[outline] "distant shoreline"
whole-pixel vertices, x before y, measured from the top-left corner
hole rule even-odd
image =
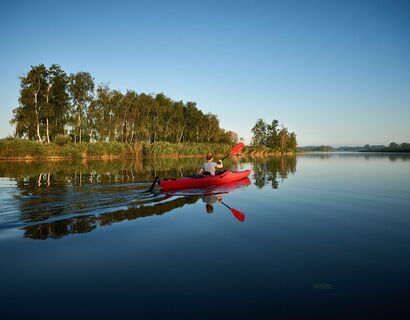
[[[308,150],[306,151],[299,151],[295,154],[328,154],[337,153],[341,154],[346,153],[368,154],[410,154],[410,152],[409,150],[397,151],[379,151],[381,150],[375,151],[337,151],[339,150],[331,151],[316,151]]]
[[[410,153],[410,145],[407,143],[403,143],[401,146],[396,144],[396,146],[378,146],[370,147],[366,146],[362,147],[341,147],[321,146],[299,147],[297,148],[298,152],[303,152],[301,153],[310,152],[350,152],[373,153]]]

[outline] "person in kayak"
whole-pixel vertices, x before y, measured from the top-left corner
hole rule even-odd
[[[218,160],[218,162],[213,162],[214,158],[213,154],[212,153],[208,153],[206,156],[207,162],[203,163],[203,164],[199,172],[199,174],[208,175],[215,175],[216,168],[223,168],[223,164],[222,160]]]

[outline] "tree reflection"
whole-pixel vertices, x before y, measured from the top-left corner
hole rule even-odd
[[[173,200],[159,203],[151,206],[143,206],[114,212],[95,215],[82,215],[60,220],[24,227],[24,237],[34,239],[45,239],[50,238],[57,239],[72,234],[86,233],[92,231],[98,227],[110,225],[114,223],[126,220],[133,220],[154,215],[162,215],[186,204],[191,204],[197,202],[200,196],[191,196],[189,197],[185,197],[177,198]]]
[[[272,188],[277,189],[279,185],[279,181],[288,178],[289,173],[296,173],[296,157],[275,157],[273,158],[259,158],[254,160],[253,165],[255,184],[258,188],[262,188],[270,184]]]
[[[161,215],[184,205],[197,202],[201,195],[189,194],[187,196],[177,195],[170,200],[162,195],[154,195],[145,193],[154,176],[174,178],[196,173],[202,162],[203,158],[194,158],[174,159],[137,159],[125,161],[94,161],[0,162],[0,176],[15,180],[17,189],[6,205],[14,210],[15,219],[27,238],[36,239],[60,238],[70,234],[85,233],[116,222],[135,219],[152,215]],[[261,187],[270,181],[273,187],[277,187],[278,179],[287,177],[290,171],[294,172],[296,164],[290,158],[256,159],[254,165],[257,186]],[[225,167],[235,170],[242,170],[249,165],[249,158],[236,158],[225,161]]]
[[[57,181],[70,184],[80,185],[94,183],[137,182],[147,181],[152,181],[153,177],[157,175],[173,178],[191,174],[196,172],[201,163],[202,159],[198,158],[187,158],[182,160],[177,158],[161,159],[143,159],[139,158],[130,160],[118,161],[109,160],[105,161],[47,161],[43,162],[29,161],[0,161],[0,177],[10,177],[23,184],[29,179],[36,179],[39,187],[43,186],[48,183],[50,185]]]

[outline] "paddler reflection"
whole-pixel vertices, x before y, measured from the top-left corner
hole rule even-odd
[[[202,197],[202,201],[207,204],[204,206],[206,207],[206,211],[208,214],[212,214],[214,209],[213,205],[218,202],[218,203],[222,203],[222,196],[218,196],[213,194],[208,194],[210,195],[203,195]]]
[[[206,211],[208,214],[212,214],[214,209],[214,207],[213,207],[215,203],[219,203],[228,208],[237,220],[241,222],[244,222],[245,218],[245,214],[242,212],[234,208],[232,208],[226,204],[222,201],[222,196],[218,195],[211,194],[207,194],[202,196],[202,201],[206,203],[205,208],[206,206]]]

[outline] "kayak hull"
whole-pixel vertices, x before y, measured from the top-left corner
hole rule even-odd
[[[175,196],[187,196],[185,197],[194,196],[219,195],[226,194],[233,192],[238,189],[251,185],[251,180],[247,177],[240,180],[228,182],[221,185],[210,186],[202,187],[195,187],[187,189],[177,189],[163,190],[164,194]]]
[[[251,170],[246,170],[242,171],[226,171],[221,174],[213,176],[207,175],[200,178],[186,177],[181,178],[172,180],[160,180],[160,188],[163,190],[181,189],[196,188],[201,188],[211,186],[216,186],[240,180],[245,178],[249,176]]]

